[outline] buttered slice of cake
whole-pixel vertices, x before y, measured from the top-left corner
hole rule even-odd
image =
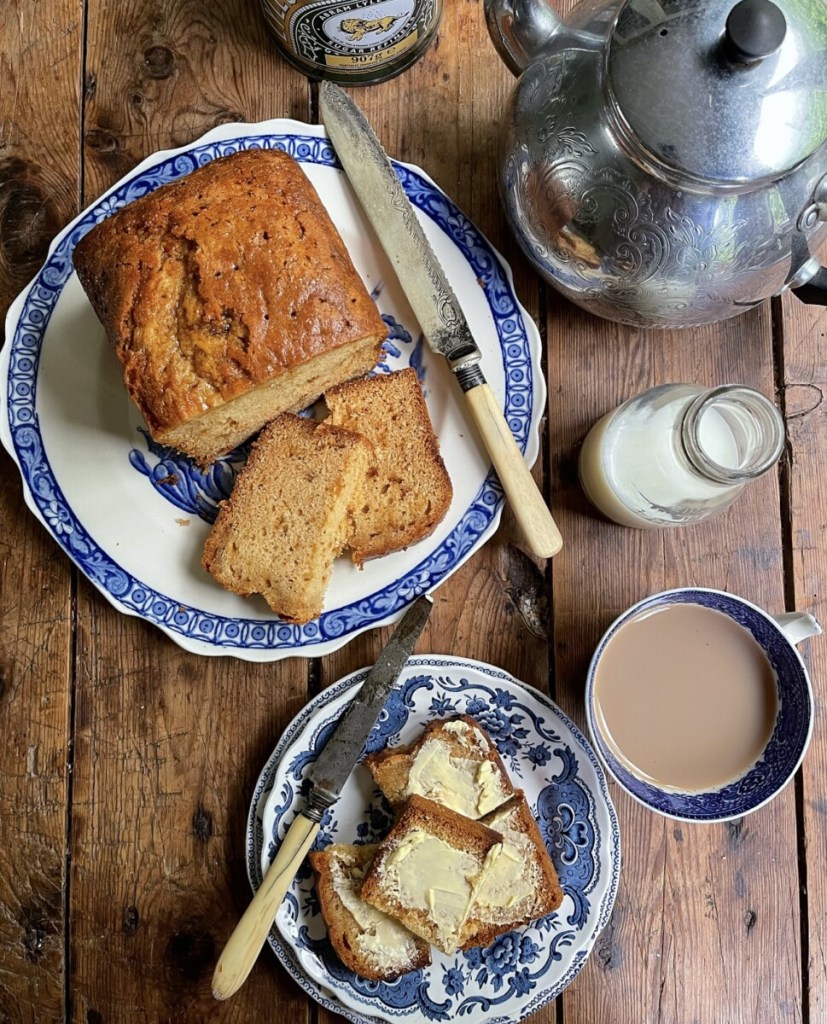
[[[422,968],[431,962],[429,945],[400,923],[361,899],[360,890],[377,848],[373,845],[334,844],[319,852],[311,852],[308,857],[315,874],[322,914],[327,926],[331,944],[342,962],[359,976],[376,981],[389,981],[404,973]]]
[[[477,894],[502,848],[502,837],[498,832],[422,797],[412,796],[403,809],[396,825],[378,848],[361,890],[361,899],[397,919],[410,930],[450,956],[463,945],[466,924]]]
[[[522,791],[518,791],[508,802],[485,816],[482,822],[502,835],[502,848],[479,887],[463,933],[463,947],[487,945],[498,935],[536,920],[559,908],[563,898],[557,875],[533,815]]]
[[[470,818],[479,819],[508,800],[514,790],[497,750],[482,727],[470,716],[459,717],[431,722],[416,742],[404,747],[391,748],[366,757],[364,762],[387,799],[397,808],[412,795],[423,796]]]

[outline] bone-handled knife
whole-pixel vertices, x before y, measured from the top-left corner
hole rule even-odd
[[[322,82],[320,89],[320,110],[323,123],[351,185],[397,275],[431,349],[446,357],[465,395],[475,423],[496,470],[516,518],[532,551],[542,557],[553,557],[562,547],[562,537],[539,491],[480,367],[481,354],[457,299],[404,190],[372,128],[348,94],[332,83]]]
[[[422,596],[410,606],[356,696],[342,716],[333,734],[308,772],[309,790],[304,805],[292,823],[259,889],[230,937],[219,959],[212,980],[213,996],[219,1000],[227,999],[239,989],[246,979],[267,937],[279,907],[302,861],[316,838],[324,812],[337,800],[346,781],[361,755],[367,740],[429,617],[432,605],[430,597]]]

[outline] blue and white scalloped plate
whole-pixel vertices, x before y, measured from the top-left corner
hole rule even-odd
[[[10,308],[6,326],[7,343],[0,357],[0,438],[21,469],[27,504],[60,546],[118,610],[150,620],[187,650],[203,654],[230,654],[265,662],[292,655],[317,656],[331,652],[360,631],[396,620],[417,596],[432,589],[463,563],[496,530],[504,499],[445,362],[430,353],[393,272],[350,190],[323,129],[286,119],[251,125],[222,125],[184,149],[154,154],[107,192],[58,236],[41,271]],[[227,496],[244,455],[243,449],[203,472],[175,452],[153,444],[123,386],[118,363],[72,269],[71,254],[77,242],[92,226],[122,205],[216,157],[252,147],[281,148],[299,160],[327,208],[390,329],[385,370],[413,366],[419,375],[455,493],[447,518],[430,538],[404,551],[370,562],[361,572],[345,558],[337,560],[322,617],[308,625],[289,625],[278,619],[259,598],[244,599],[220,589],[200,567],[200,555],[218,501]],[[538,331],[516,299],[509,269],[477,229],[420,169],[396,163],[397,172],[452,283],[483,354],[483,367],[529,465],[539,453],[538,429],[545,403]]]
[[[558,911],[533,924],[498,938],[491,946],[446,956],[433,949],[433,964],[389,983],[366,982],[344,967],[330,947],[309,868],[305,862],[284,900],[268,941],[289,974],[318,1002],[358,1024],[380,1020],[413,1024],[464,1019],[479,1024],[517,1022],[557,996],[581,970],[612,909],[619,879],[620,845],[617,819],[600,764],[584,736],[549,698],[492,666],[464,659],[430,655],[411,657],[367,745],[368,752],[415,739],[428,721],[458,713],[473,715],[495,741],[515,787],[524,789],[559,875],[565,898]],[[259,778],[248,817],[247,866],[253,890],[257,889],[299,807],[303,779],[368,673],[364,669],[329,687],[304,708],[287,729]],[[334,842],[374,843],[390,829],[393,814],[361,764],[350,776],[338,803],[325,815],[315,849]]]

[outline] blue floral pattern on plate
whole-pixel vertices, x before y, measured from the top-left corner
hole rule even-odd
[[[559,994],[583,966],[596,937],[609,918],[618,883],[620,856],[617,820],[598,761],[580,732],[550,699],[496,668],[463,659],[423,656],[411,658],[366,749],[411,741],[429,720],[459,713],[472,714],[490,730],[515,784],[524,788],[556,867],[566,897],[559,911],[532,925],[497,938],[490,946],[447,957],[435,951],[432,966],[389,983],[365,982],[343,967],[329,945],[308,868],[299,873],[281,909],[269,942],[283,964],[304,989],[324,1005],[360,1024],[378,1019],[410,1021],[414,1024],[458,1019],[487,1024],[517,1022]],[[263,867],[270,863],[301,799],[302,780],[366,675],[364,671],[349,676],[323,692],[288,727],[258,781],[248,820],[247,853],[248,872],[254,889],[261,884]],[[374,842],[387,832],[393,818],[365,769],[356,769],[338,802],[324,818],[317,842],[318,849],[332,842]]]
[[[503,503],[502,489],[492,469],[446,538],[435,544],[424,543],[422,559],[398,578],[301,626],[264,618],[225,615],[196,606],[187,593],[169,593],[149,571],[136,576],[121,564],[114,546],[101,544],[89,522],[83,521],[62,490],[41,434],[37,394],[43,340],[50,320],[73,273],[72,254],[75,245],[96,223],[130,202],[216,158],[248,148],[279,148],[306,165],[338,169],[335,153],[320,129],[285,120],[265,124],[221,126],[184,150],[160,153],[147,160],[83,213],[58,236],[40,273],[10,308],[2,365],[4,370],[2,440],[20,467],[29,504],[61,547],[95,585],[118,609],[152,622],[185,647],[203,653],[231,653],[260,660],[300,653],[327,653],[361,630],[395,620],[417,596],[434,588],[470,556],[496,529]],[[478,295],[484,297],[495,328],[505,386],[504,413],[521,451],[537,455],[537,433],[545,395],[539,364],[539,336],[518,303],[508,269],[472,223],[420,170],[395,162],[395,168],[412,203],[448,238],[479,284]],[[124,452],[152,488],[185,512],[209,519],[216,501],[230,481],[234,466],[224,460],[205,481],[190,464],[167,453],[133,447]],[[390,345],[410,347],[409,363],[423,376],[422,339],[413,337],[403,325],[392,325]]]

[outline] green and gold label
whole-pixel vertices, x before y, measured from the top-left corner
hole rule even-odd
[[[356,75],[379,71],[396,62],[434,31],[441,12],[442,0],[310,0],[262,0],[269,26],[288,55],[302,64],[317,68],[321,76],[331,69],[345,76],[350,72]]]

